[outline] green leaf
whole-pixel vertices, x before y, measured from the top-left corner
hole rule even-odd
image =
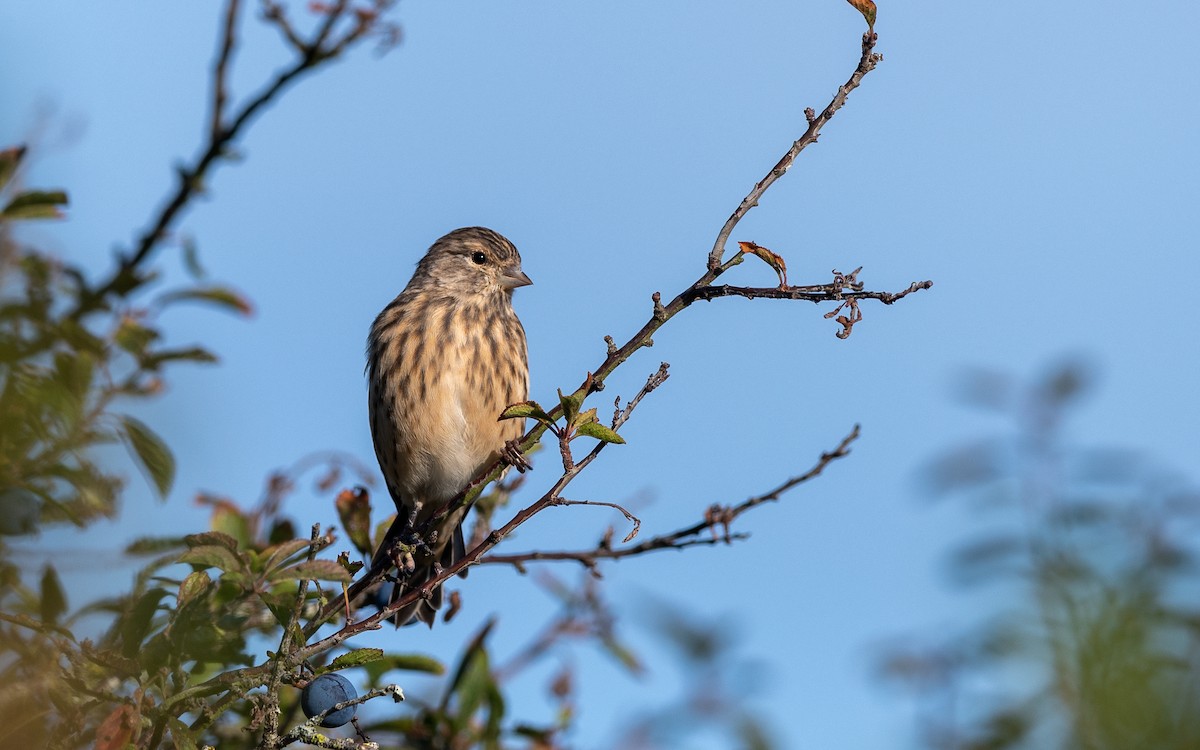
[[[583,424],[598,422],[599,421],[597,409],[594,407],[579,413],[576,418],[575,423],[577,426]]]
[[[253,308],[247,299],[239,293],[224,287],[215,286],[211,287],[200,287],[162,294],[157,301],[161,305],[169,304],[180,301],[197,301],[215,304],[242,315],[248,316],[253,313]]]
[[[602,641],[605,650],[628,670],[631,674],[638,675],[644,673],[644,667],[636,654],[630,649],[623,644],[612,638],[607,638]]]
[[[135,658],[138,654],[145,639],[149,632],[160,602],[169,592],[163,588],[153,588],[143,594],[132,607],[121,624],[120,633],[122,643],[121,652],[127,658]]]
[[[354,489],[342,490],[335,499],[335,507],[343,528],[356,548],[365,555],[371,555],[375,549],[371,541],[371,507],[369,494],[364,488],[356,487]]]
[[[305,550],[310,547],[310,540],[295,539],[274,545],[264,550],[265,558],[263,570],[269,572],[300,551]]]
[[[274,571],[268,576],[268,580],[274,583],[282,581],[306,579],[348,583],[353,579],[350,573],[337,562],[329,560],[315,560],[300,563],[294,566]]]
[[[144,326],[136,320],[130,317],[124,317],[114,335],[114,342],[122,349],[136,356],[141,355],[151,343],[160,337],[159,332],[153,329]]]
[[[53,566],[47,565],[44,570],[40,587],[40,612],[42,622],[48,625],[57,625],[58,618],[67,611],[66,597],[57,574]]]
[[[68,201],[66,193],[62,191],[27,191],[14,197],[0,213],[0,218],[11,220],[17,219],[60,218],[65,215],[58,207],[67,205]]]
[[[532,418],[538,421],[549,425],[552,421],[548,415],[537,402],[530,400],[511,405],[505,409],[500,416],[498,421],[503,420],[519,418]]]
[[[180,585],[177,596],[177,611],[204,595],[211,589],[212,581],[205,571],[197,571],[188,575]]]
[[[174,361],[187,361],[201,363],[215,363],[219,361],[218,357],[211,352],[201,347],[190,347],[181,349],[161,350],[144,354],[142,360],[143,365],[148,369],[156,370],[163,363]]]
[[[352,578],[364,567],[364,563],[357,560],[351,562],[348,551],[342,551],[337,558],[337,562]]]
[[[558,394],[565,419],[567,424],[572,424],[583,402],[583,395],[577,396],[573,395],[565,397],[560,388]]]
[[[124,551],[126,555],[148,555],[157,554],[177,549],[186,543],[183,537],[140,537],[127,545]]]
[[[250,519],[241,510],[230,504],[219,505],[214,511],[210,526],[215,532],[223,534],[237,541],[237,545],[243,548],[248,548],[252,545],[253,537]]]
[[[367,678],[367,684],[371,687],[377,687],[382,684],[384,675],[394,670],[421,672],[434,675],[441,675],[445,673],[445,666],[435,658],[422,654],[387,654],[381,659],[364,666]]]
[[[209,545],[216,545],[224,547],[229,550],[235,552],[239,549],[237,540],[233,537],[227,534],[217,531],[210,531],[189,535],[184,538],[185,543],[190,547],[194,548]]]
[[[175,461],[173,455],[159,436],[148,428],[145,424],[130,416],[120,416],[120,420],[131,452],[151,480],[161,499],[165,499],[169,492],[173,483],[175,474]]]
[[[466,699],[461,695],[466,685],[474,680],[470,673],[476,671],[476,664],[481,660],[486,674],[488,659],[485,643],[488,636],[495,625],[495,618],[488,620],[472,639],[465,648],[447,690],[442,699],[442,710],[445,711],[453,694],[460,694],[459,705],[461,710]],[[474,706],[463,713],[468,717],[474,712]]]
[[[54,358],[55,371],[54,380],[59,385],[70,395],[75,403],[82,405],[89,394],[94,376],[94,362],[91,356],[84,352],[79,352],[72,355],[65,352],[57,352]]]
[[[186,723],[176,718],[171,717],[168,721],[168,726],[170,730],[170,735],[174,745],[174,750],[197,750],[198,746],[193,736],[193,732]]]
[[[194,279],[199,280],[207,274],[199,262],[198,251],[194,238],[189,235],[183,237],[182,244],[184,266],[189,275]]]
[[[457,708],[459,720],[465,724],[488,701],[491,694],[496,688],[494,676],[491,671],[489,654],[485,646],[479,644],[466,655],[457,676],[454,689],[457,696]]]
[[[385,659],[384,650],[377,648],[359,648],[336,657],[327,667],[318,673],[332,672],[348,668],[360,666]]]
[[[195,565],[206,568],[213,567],[227,572],[232,571],[240,571],[244,570],[244,564],[239,556],[225,547],[213,545],[206,545],[190,549],[180,555],[177,561],[181,563]]]
[[[286,627],[293,614],[294,606],[297,594],[294,590],[283,593],[279,593],[263,591],[258,592],[258,596],[269,609],[279,625]]]
[[[0,150],[0,190],[7,184],[26,153],[26,147],[23,145]]]
[[[445,666],[435,658],[420,654],[389,654],[384,661],[390,669],[408,671],[415,671],[438,675],[444,674]]]
[[[597,422],[589,422],[577,426],[577,433],[598,439],[606,443],[624,444],[627,442],[620,435],[610,428]]]

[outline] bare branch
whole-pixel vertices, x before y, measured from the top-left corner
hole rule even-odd
[[[278,29],[293,50],[304,53],[306,44],[297,34],[287,17],[284,8],[272,0],[261,0],[262,12],[262,18]]]
[[[619,504],[613,502],[601,501],[579,500],[570,500],[562,498],[558,498],[550,504],[557,506],[602,506],[612,508],[621,512],[633,525],[631,530],[621,543],[627,543],[637,536],[640,529],[641,520],[635,516],[625,508]]]
[[[882,56],[873,52],[878,36],[869,31],[863,37],[861,58],[857,67],[846,83],[841,86],[830,103],[818,116],[810,109],[806,110],[807,130],[788,150],[767,174],[745,197],[721,229],[708,258],[708,269],[713,272],[721,268],[726,244],[736,226],[771,186],[790,169],[800,152],[809,145],[816,142],[823,127],[845,103],[849,93],[859,86],[864,76],[875,68]]]
[[[751,299],[775,299],[798,300],[818,303],[849,300],[876,300],[884,304],[889,305],[915,292],[929,289],[934,285],[930,279],[911,283],[910,286],[899,292],[867,291],[839,292],[832,289],[827,285],[820,285],[782,288],[774,287],[745,287],[728,285],[710,286],[690,290],[686,293],[691,299],[708,301],[722,297],[739,296]]]
[[[744,534],[731,533],[729,527],[733,521],[748,511],[765,503],[775,501],[790,490],[820,475],[829,464],[848,455],[850,446],[860,436],[860,426],[856,426],[832,451],[823,453],[813,467],[803,474],[791,478],[764,494],[752,497],[735,506],[712,505],[708,508],[702,521],[671,533],[656,536],[630,547],[614,548],[604,541],[591,550],[545,552],[537,551],[504,555],[488,555],[479,560],[483,564],[507,564],[522,569],[526,563],[542,561],[574,561],[593,569],[600,560],[632,557],[659,550],[670,549],[682,549],[693,546],[725,543],[746,538]],[[719,536],[715,533],[719,526],[724,530]],[[702,535],[709,531],[714,533],[709,538]]]
[[[210,132],[210,141],[220,140],[225,105],[228,97],[227,68],[236,44],[237,17],[241,0],[228,0],[218,55],[214,67],[212,77],[212,106]]]
[[[117,268],[106,281],[96,288],[85,290],[67,317],[76,320],[102,307],[106,298],[113,294],[123,295],[140,284],[137,269],[159,246],[190,201],[202,190],[205,177],[214,165],[230,156],[230,148],[246,126],[296,80],[318,69],[341,54],[348,46],[361,40],[378,20],[376,16],[357,15],[358,23],[342,37],[327,45],[336,23],[347,11],[348,0],[336,2],[310,41],[299,39],[278,8],[267,0],[264,4],[264,17],[281,29],[301,54],[244,104],[225,126],[220,119],[226,106],[228,69],[236,43],[234,30],[229,25],[235,21],[239,0],[230,0],[225,19],[225,29],[214,67],[213,115],[209,137],[200,154],[190,165],[178,168],[178,183],[173,193],[158,211],[138,240],[132,254],[119,254]],[[376,4],[385,7],[389,4],[379,0]]]
[[[627,404],[622,411],[620,407],[620,400],[618,396],[614,404],[615,410],[612,422],[612,428],[617,431],[629,418],[633,411],[645,396],[652,392],[666,381],[669,377],[669,363],[662,361],[657,371],[649,376],[645,384],[634,397]]]

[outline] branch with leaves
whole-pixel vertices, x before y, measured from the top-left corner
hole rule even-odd
[[[272,475],[260,504],[248,512],[226,498],[204,495],[200,501],[213,509],[213,530],[180,538],[140,541],[129,553],[153,556],[127,595],[82,611],[114,613],[112,628],[95,642],[77,642],[60,622],[67,608],[51,569],[43,579],[41,596],[25,595],[42,610],[0,615],[1,636],[32,632],[56,675],[43,690],[62,708],[51,735],[24,744],[65,748],[91,732],[98,748],[192,746],[205,742],[275,749],[298,743],[329,748],[371,748],[376,742],[355,722],[356,739],[329,738],[316,729],[329,712],[384,695],[400,696],[399,687],[378,683],[392,669],[441,673],[441,663],[422,655],[388,654],[376,648],[347,648],[349,640],[380,626],[396,612],[472,565],[567,560],[596,573],[601,561],[741,539],[732,526],[741,516],[788,493],[846,455],[859,434],[857,427],[808,471],[739,504],[710,506],[693,525],[636,542],[642,521],[617,502],[571,497],[569,487],[611,445],[623,444],[622,430],[645,399],[670,378],[664,362],[629,400],[614,399],[611,419],[585,403],[673,318],[696,302],[734,296],[828,303],[842,339],[863,319],[861,305],[871,300],[890,305],[932,285],[918,281],[899,291],[867,291],[857,269],[820,284],[790,285],[783,253],[746,241],[727,259],[726,246],[741,220],[806,149],[880,59],[869,30],[856,69],[820,113],[807,109],[805,131],[742,200],[701,258],[701,276],[669,300],[654,291],[648,320],[621,345],[608,335],[603,360],[548,408],[534,401],[511,405],[501,417],[531,420],[530,431],[485,472],[413,532],[418,540],[432,542],[432,530],[446,515],[468,506],[486,507],[465,557],[391,603],[375,598],[373,613],[363,602],[394,579],[383,555],[367,571],[345,551],[335,560],[322,558],[336,541],[333,531],[314,524],[308,539],[299,539],[279,508],[305,466]],[[29,444],[0,444],[0,472],[9,456],[40,456],[38,464],[22,463],[13,486],[37,488],[37,498],[53,501],[58,482],[85,492],[87,465],[64,460],[114,436],[125,439],[161,494],[168,494],[174,467],[170,452],[149,428],[108,411],[120,396],[149,396],[161,390],[160,369],[169,362],[213,360],[202,347],[165,350],[153,317],[167,305],[199,300],[246,312],[249,304],[228,288],[204,283],[161,294],[146,306],[139,302],[157,277],[151,266],[161,249],[173,242],[183,213],[255,119],[295,83],[369,38],[387,47],[398,40],[398,28],[383,18],[395,0],[337,0],[309,3],[310,23],[298,22],[283,3],[259,0],[261,19],[278,32],[291,62],[241,101],[229,88],[245,3],[226,0],[210,80],[210,108],[198,156],[178,169],[178,182],[110,274],[92,283],[76,268],[59,272],[33,252],[19,259],[27,284],[23,304],[4,305],[0,324],[0,349],[7,372],[0,395],[0,417],[30,382],[45,382],[46,404],[69,404],[76,443],[54,442],[35,429],[40,423],[61,424],[46,414],[30,416]],[[419,713],[421,726],[386,724],[385,732],[420,738],[430,746],[462,746],[462,736],[495,747],[504,703],[484,645],[490,623],[468,644],[442,699]],[[621,511],[632,526],[622,541],[614,544],[612,528],[593,549],[500,553],[495,549],[515,531],[551,506],[601,506]],[[616,645],[611,619],[595,595],[585,594],[577,608],[552,623],[509,663],[515,669],[539,657],[560,638],[579,631],[604,643],[620,660],[633,663]],[[544,442],[555,446],[559,464],[538,497],[493,528],[490,519],[520,480],[496,481]],[[341,702],[304,722],[293,690],[320,676],[350,668],[364,670],[376,685],[360,699]],[[369,493],[364,490],[340,492],[335,505],[348,539],[368,557],[373,549]],[[53,191],[25,191],[8,202],[0,227],[24,211],[56,216],[66,197]],[[774,268],[780,285],[763,288],[716,283],[750,255]],[[7,180],[4,158],[19,164],[21,152],[0,153],[0,189]],[[319,466],[354,466],[342,456],[323,456]],[[181,242],[187,267],[198,269],[190,242]],[[0,249],[0,271],[15,255],[7,241]],[[338,480],[331,472],[316,483],[327,494]],[[259,641],[277,646],[264,658],[253,656]],[[118,353],[133,363],[123,370],[108,366]],[[872,23],[874,3],[853,1]],[[172,565],[191,566],[185,576],[172,577]],[[116,429],[99,430],[105,419],[119,419]],[[549,746],[555,728],[538,735]]]
[[[830,284],[795,287],[786,284],[786,264],[780,256],[753,243],[743,242],[728,261],[723,260],[727,240],[741,220],[776,180],[789,170],[800,152],[815,141],[822,128],[845,103],[848,96],[883,58],[873,51],[878,37],[872,32],[863,35],[861,58],[849,79],[839,89],[819,116],[809,110],[807,130],[742,201],[720,231],[707,261],[707,272],[665,305],[659,292],[653,293],[650,319],[619,348],[611,337],[606,337],[607,357],[593,370],[588,372],[583,383],[568,396],[559,391],[558,404],[548,411],[532,400],[509,408],[501,418],[529,418],[535,423],[520,443],[520,453],[527,455],[548,431],[556,438],[564,471],[538,500],[526,507],[469,552],[464,558],[429,581],[427,586],[406,593],[389,608],[390,612],[429,595],[433,587],[475,563],[519,526],[546,508],[564,503],[563,490],[608,444],[624,442],[617,432],[639,400],[667,378],[666,364],[648,382],[647,387],[606,427],[600,423],[595,409],[582,410],[585,398],[604,389],[604,380],[641,348],[652,346],[654,336],[662,326],[696,301],[735,295],[751,298],[794,299],[835,303],[839,306],[825,317],[832,317],[848,307],[850,315],[838,315],[841,339],[848,336],[854,324],[861,320],[859,300],[877,300],[888,305],[933,285],[931,281],[914,282],[900,292],[865,291],[857,270],[849,274],[836,273]],[[763,259],[779,272],[781,283],[778,288],[714,286],[713,281],[744,260],[747,253]],[[516,459],[502,456],[495,464],[436,512],[416,532],[427,535],[440,519],[475,500],[488,484],[498,479]],[[351,589],[352,597],[377,584],[387,573],[386,554]],[[581,434],[597,438],[597,443],[582,459],[576,460],[569,444]],[[306,628],[311,635],[336,611],[330,606]],[[346,626],[354,632],[379,625],[380,616]]]
[[[484,537],[455,564],[444,569],[431,580],[360,620],[347,617],[345,624],[333,632],[254,667],[224,672],[187,690],[188,701],[203,700],[205,696],[221,696],[209,705],[209,714],[218,713],[252,687],[267,684],[273,674],[295,670],[368,631],[377,629],[397,611],[473,564],[478,564],[511,533],[549,507],[584,503],[564,495],[570,483],[610,445],[624,442],[618,433],[644,398],[668,380],[665,362],[626,404],[616,401],[612,419],[602,424],[595,408],[583,409],[585,398],[603,389],[604,379],[640,349],[651,344],[653,335],[671,318],[706,295],[729,296],[711,283],[749,253],[763,258],[762,249],[746,244],[729,260],[708,271],[666,305],[657,293],[652,296],[653,307],[649,320],[622,347],[609,338],[606,359],[570,394],[559,393],[558,404],[548,410],[533,402],[511,406],[506,416],[531,418],[535,423],[520,445],[522,455],[528,454],[547,432],[555,437],[563,469],[541,496]],[[548,554],[543,559],[572,559],[589,566],[602,559],[637,555],[658,549],[679,548],[736,539],[729,526],[745,512],[772,500],[820,473],[826,466],[845,455],[858,434],[856,429],[831,452],[824,454],[812,470],[770,491],[731,507],[710,507],[700,523],[672,533],[659,535],[635,546]],[[843,305],[847,300],[874,299],[888,303],[929,285],[924,281],[897,293],[863,291],[855,274],[839,275],[832,284],[803,287],[789,287],[781,276],[781,288],[757,291],[746,287],[748,296],[769,298],[781,293],[797,298]],[[346,612],[346,602],[352,602],[383,583],[389,572],[383,563],[360,575],[343,596],[327,599],[320,612],[309,618],[303,628],[305,640],[315,635],[328,620]],[[439,512],[443,515],[466,503],[473,503],[487,484],[498,478],[508,459],[499,462]],[[842,103],[849,88],[876,64],[873,37],[864,40],[864,52],[852,81],[840,90],[828,109],[831,114]],[[518,564],[538,559],[535,554],[519,557],[492,555],[488,561]],[[352,533],[361,549],[370,554],[370,537]],[[367,500],[361,493],[347,497],[347,503],[361,507]],[[576,446],[581,436],[596,442],[580,454]],[[289,630],[299,625],[291,614],[281,623]]]

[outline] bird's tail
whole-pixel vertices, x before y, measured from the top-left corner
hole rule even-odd
[[[419,621],[432,627],[444,600],[442,584],[431,589],[429,598],[420,598],[398,610],[392,619],[397,628]],[[417,555],[412,572],[406,575],[403,570],[398,571],[399,582],[393,586],[389,604],[394,603],[411,591],[424,587],[428,581],[437,576],[434,559],[428,555]],[[444,546],[436,559],[442,570],[455,564],[465,556],[465,545],[461,525],[456,523],[450,542]],[[398,517],[389,529],[372,562],[372,568],[381,563],[380,556],[388,554],[402,530],[403,522]]]

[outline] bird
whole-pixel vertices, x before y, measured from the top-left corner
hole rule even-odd
[[[388,490],[397,508],[397,517],[375,553],[372,566],[399,563],[401,576],[393,591],[393,602],[465,555],[461,526],[467,510],[464,506],[435,523],[436,537],[415,540],[414,533],[441,507],[515,444],[524,431],[524,419],[499,420],[506,407],[528,399],[528,358],[525,331],[511,304],[514,289],[532,284],[514,244],[493,229],[468,227],[453,230],[433,243],[418,263],[409,284],[375,317],[367,341],[368,410],[374,449]],[[400,609],[393,621],[399,626],[418,620],[432,626],[443,598],[440,584],[428,596]],[[384,561],[402,537],[408,545],[399,560]]]

